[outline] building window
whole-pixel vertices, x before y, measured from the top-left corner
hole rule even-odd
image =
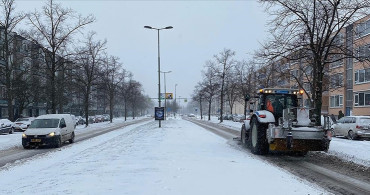
[[[333,68],[339,67],[343,65],[343,55],[337,54],[336,55],[332,55],[331,60],[331,62],[330,67]]]
[[[370,106],[370,92],[357,92],[359,93],[354,93],[354,95],[355,103],[354,101],[355,106]]]
[[[366,69],[356,70],[355,73],[355,83],[358,84],[369,82],[370,82],[370,68]]]
[[[342,33],[338,33],[337,36],[334,37],[333,44],[338,46],[342,46],[344,42],[344,37]]]
[[[370,33],[370,20],[367,21],[362,23],[359,23],[356,27],[356,34],[358,38],[361,37],[362,37]]]
[[[330,87],[333,88],[341,87],[343,83],[343,74],[341,73],[337,73],[339,74],[335,74],[331,75],[330,80]]]
[[[362,61],[366,60],[364,59],[369,59],[370,55],[370,44],[366,44],[368,45],[359,46],[355,51],[355,55],[357,60]]]
[[[330,96],[330,107],[333,108],[339,107],[343,107],[343,95],[333,95],[335,96]]]

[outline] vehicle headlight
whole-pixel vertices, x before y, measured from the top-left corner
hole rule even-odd
[[[22,138],[27,138],[27,135],[23,133],[22,136]]]
[[[55,132],[51,132],[53,133],[49,133],[48,136],[49,137],[53,137],[55,134]]]

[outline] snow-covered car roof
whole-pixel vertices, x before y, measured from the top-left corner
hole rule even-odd
[[[37,119],[49,119],[53,118],[55,119],[59,119],[67,117],[71,117],[73,115],[67,114],[49,114],[45,115],[42,115],[36,118]]]

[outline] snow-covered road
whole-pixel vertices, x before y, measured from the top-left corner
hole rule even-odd
[[[259,160],[248,153],[235,148],[222,138],[205,130],[198,126],[180,119],[164,121],[163,128],[158,128],[156,122],[147,122],[130,126],[81,142],[65,146],[60,149],[6,166],[0,172],[0,194],[152,194],[327,194],[324,190],[312,184],[307,183],[285,171]]]

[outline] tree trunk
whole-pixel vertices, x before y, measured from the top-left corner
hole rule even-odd
[[[109,100],[110,104],[110,122],[112,123],[113,118],[113,114],[114,100],[114,96],[112,92],[110,95],[110,102]]]
[[[212,100],[211,100],[207,103],[209,103],[208,110],[208,121],[212,120],[211,119],[211,104]]]
[[[89,117],[89,95],[90,91],[88,88],[86,94],[83,95],[85,95],[84,102],[84,110],[85,114],[86,126],[87,127],[89,123],[89,119],[88,121]]]
[[[244,102],[244,120],[246,120],[247,110],[247,103],[248,103],[245,99]]]
[[[55,91],[56,87],[55,84],[55,66],[54,62],[50,62],[52,63],[52,69],[50,73],[51,75],[50,79],[51,79],[50,83],[51,87],[51,105],[52,113],[55,114],[56,114],[56,96]]]
[[[202,110],[202,102],[201,97],[199,101],[200,103],[200,109],[201,121],[203,119]]]
[[[11,62],[9,61],[10,59],[11,54],[9,45],[8,28],[5,28],[4,30],[3,28],[4,34],[5,57],[5,73],[6,79],[5,83],[7,92],[7,96],[6,98],[8,102],[8,118],[10,121],[14,121],[14,116],[13,100],[13,94],[11,82]]]
[[[220,122],[223,122],[223,107],[224,103],[223,100],[224,102],[223,97],[224,83],[222,79],[221,94],[221,100],[219,101],[221,101],[220,116]]]
[[[124,116],[126,122],[127,119],[127,103],[125,100],[124,109]]]

